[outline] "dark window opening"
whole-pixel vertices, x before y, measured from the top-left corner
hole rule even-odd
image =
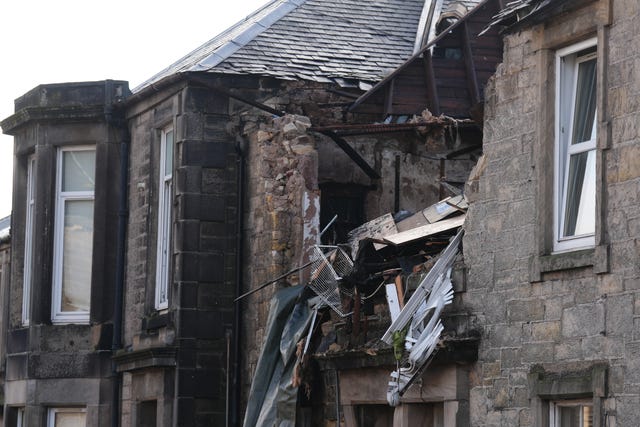
[[[366,187],[360,185],[350,184],[332,184],[321,184],[321,199],[320,222],[321,230],[326,227],[335,215],[339,216],[333,224],[322,237],[322,244],[329,244],[346,243],[348,232],[364,223],[364,199],[366,191]]]
[[[461,48],[445,47],[436,46],[433,50],[433,58],[438,58],[454,60],[462,60],[462,52]]]
[[[394,408],[387,405],[360,405],[355,408],[357,427],[393,427]]]
[[[154,400],[140,402],[138,405],[137,423],[135,424],[139,427],[156,427],[156,422],[157,402],[158,401]]]

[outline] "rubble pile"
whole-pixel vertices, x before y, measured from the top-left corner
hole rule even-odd
[[[309,262],[291,272],[304,271],[300,276],[309,278],[307,284],[301,287],[296,306],[291,312],[286,324],[295,324],[300,333],[295,341],[283,333],[280,344],[283,369],[279,378],[270,381],[281,386],[273,392],[282,394],[282,378],[290,378],[287,387],[303,391],[307,399],[312,390],[313,372],[310,361],[314,358],[364,354],[371,358],[381,357],[395,364],[396,368],[390,375],[387,399],[390,405],[397,406],[400,397],[422,373],[429,363],[441,340],[444,329],[440,317],[444,307],[454,299],[450,272],[462,241],[462,230],[468,205],[463,195],[447,198],[416,213],[402,211],[395,214],[386,214],[349,231],[347,242],[326,242],[314,246]]]

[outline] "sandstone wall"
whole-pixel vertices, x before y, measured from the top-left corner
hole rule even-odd
[[[471,415],[473,426],[541,426],[546,401],[557,399],[581,396],[569,393],[567,377],[590,384],[588,392],[581,395],[594,400],[594,425],[636,425],[639,413],[640,313],[640,235],[638,201],[640,194],[640,106],[637,102],[640,38],[632,31],[640,13],[638,2],[601,0],[556,17],[548,22],[506,35],[504,61],[486,91],[484,150],[487,162],[476,192],[468,194],[471,203],[465,228],[464,253],[468,271],[468,290],[462,302],[477,314],[483,329],[479,361],[472,376]],[[552,254],[549,245],[553,142],[554,50],[590,36],[598,36],[599,92],[596,248],[565,254]],[[541,391],[551,382],[558,386],[554,395]]]

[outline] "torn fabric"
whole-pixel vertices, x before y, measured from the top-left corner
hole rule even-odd
[[[313,314],[306,302],[296,303],[305,286],[297,286],[279,290],[271,300],[269,316],[266,327],[266,335],[262,351],[254,374],[243,426],[248,427],[261,426],[294,427],[295,423],[298,388],[291,385],[295,360],[296,345],[307,330]]]

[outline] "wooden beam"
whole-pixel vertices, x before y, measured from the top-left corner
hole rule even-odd
[[[464,22],[472,17],[481,10],[488,4],[497,0],[481,0],[476,6],[460,19],[453,24],[423,47],[395,70],[381,81],[375,84],[373,88],[367,91],[363,94],[351,105],[347,111],[352,111],[362,104],[367,99],[388,83],[388,81],[396,76],[400,73],[414,61],[418,59],[433,46],[437,45],[440,41],[446,37]]]
[[[470,40],[468,25],[467,21],[464,21],[460,31],[462,39],[464,58],[469,92],[471,97],[472,107],[480,102],[480,92],[478,80]]]
[[[382,118],[383,120],[389,115],[393,113],[393,103],[395,84],[395,77],[389,81],[389,82],[386,88],[385,99],[384,114]]]
[[[459,227],[463,225],[465,220],[466,215],[463,214],[449,219],[444,219],[437,222],[419,227],[392,235],[383,236],[383,240],[388,243],[394,245],[400,245],[415,241],[423,238]]]
[[[431,50],[426,50],[424,53],[423,60],[425,72],[425,77],[427,88],[429,107],[430,110],[433,115],[437,116],[441,115],[438,95],[434,72],[433,61],[431,53]]]

